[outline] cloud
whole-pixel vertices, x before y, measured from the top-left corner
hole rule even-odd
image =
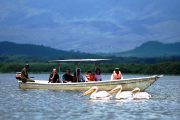
[[[47,0],[43,0],[39,1],[35,0],[28,1],[20,0],[12,0],[12,2],[6,1],[1,2],[0,7],[0,41],[12,41],[20,43],[30,43],[43,45],[65,50],[78,50],[84,52],[118,52],[128,50],[138,46],[143,43],[149,41],[153,40],[164,42],[176,42],[180,40],[179,32],[180,30],[180,16],[178,12],[180,8],[177,8],[179,2],[176,0],[172,1],[164,0],[153,0],[151,1],[143,0],[140,2],[129,0],[124,1],[116,0],[79,0],[75,1],[71,0],[66,0],[62,1],[56,0],[51,1]]]
[[[14,0],[8,1],[3,1],[1,0],[0,9],[0,17],[1,21],[5,19],[9,19],[7,18],[9,17],[13,14],[10,13],[17,11],[21,11],[20,10],[24,9],[24,1],[22,0],[17,0],[19,1]]]
[[[162,42],[179,42],[180,40],[180,33],[179,35],[180,27],[180,21],[176,21],[172,20],[173,21],[169,20],[171,21],[164,21],[154,24],[150,25],[146,25],[146,27],[148,30],[152,38],[150,39],[155,39]]]
[[[40,14],[48,12],[46,9],[39,9],[33,8],[29,8],[27,9],[26,10],[26,18],[28,19],[30,17],[37,16],[35,15],[40,15]]]

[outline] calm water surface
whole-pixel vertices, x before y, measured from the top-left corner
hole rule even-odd
[[[145,91],[149,93],[153,96],[150,100],[134,100],[128,101],[124,100],[109,100],[105,101],[99,100],[89,100],[89,96],[83,97],[81,96],[82,92],[74,91],[63,91],[41,90],[26,90],[26,91],[19,89],[18,84],[14,77],[14,74],[0,74],[0,120],[35,120],[33,119],[44,120],[60,119],[69,120],[75,119],[82,120],[88,119],[95,120],[118,120],[122,119],[126,120],[139,119],[151,119],[176,120],[180,119],[180,76],[165,76],[156,82]],[[34,74],[30,75],[38,79],[47,79],[49,75],[47,74]],[[124,78],[137,77],[144,75],[125,75]],[[104,75],[104,79],[109,78],[111,75]]]

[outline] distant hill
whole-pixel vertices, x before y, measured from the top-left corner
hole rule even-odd
[[[3,41],[5,42],[0,42],[0,55],[11,55],[28,56],[32,57],[49,58],[61,59],[76,58],[90,58],[101,57],[100,53],[99,55],[84,53],[72,51],[69,51],[59,50],[41,45],[25,44],[19,44],[11,42]],[[180,56],[180,42],[174,43],[165,44],[160,42],[150,41],[152,42],[147,42],[136,48],[132,50],[124,52],[106,55],[105,56],[127,57],[163,57]],[[104,56],[104,54],[101,55]]]
[[[136,48],[132,50],[125,52],[118,53],[114,54],[115,56],[120,57],[144,57],[142,58],[147,57],[165,57],[180,56],[180,42],[175,43],[171,43],[165,44],[160,42],[150,41],[151,42],[147,42]]]
[[[24,57],[27,58],[31,59],[33,58],[45,60],[56,59],[80,58],[97,58],[98,56],[93,54],[79,53],[81,52],[67,51],[59,50],[48,47],[43,46],[41,45],[23,44],[19,44],[11,42],[0,42],[0,56],[7,56],[12,58],[12,57],[16,56],[24,58]]]
[[[157,42],[149,42],[142,45],[133,50],[127,52],[112,54],[98,54],[100,55],[84,53],[72,51],[67,51],[59,50],[48,47],[42,45],[24,44],[19,44],[11,42],[0,42],[0,62],[17,62],[21,63],[28,62],[47,62],[48,60],[57,59],[62,59],[83,58],[107,58],[112,59],[112,60],[108,62],[115,63],[151,63],[156,63],[164,61],[179,61],[180,59],[180,52],[179,54],[180,48],[179,50],[180,43],[168,44],[164,44]],[[149,60],[149,57],[160,57],[163,56],[167,58],[150,58]],[[176,56],[174,57],[168,58],[171,56]]]

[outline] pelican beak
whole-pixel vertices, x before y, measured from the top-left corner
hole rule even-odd
[[[109,94],[113,94],[116,93],[121,89],[123,88],[121,87],[117,87],[113,89],[109,92]]]
[[[83,93],[82,96],[85,96],[95,91],[95,89],[89,89],[89,90]]]
[[[134,94],[140,91],[140,88],[137,88],[136,86],[136,88],[132,90],[133,95]]]
[[[116,93],[116,90],[111,90],[109,93],[109,94],[113,94]]]

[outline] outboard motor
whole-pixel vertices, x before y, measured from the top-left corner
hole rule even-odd
[[[16,79],[19,80],[21,79],[21,72],[16,72]]]

